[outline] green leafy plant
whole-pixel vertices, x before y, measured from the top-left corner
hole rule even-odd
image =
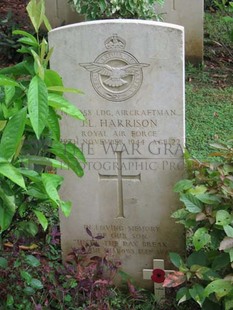
[[[120,0],[109,0],[111,1],[103,0],[99,1],[79,0],[69,0],[69,1],[78,13],[85,15],[87,20],[110,19],[119,18],[142,19],[158,19],[159,17],[155,12],[154,4],[157,3],[162,4],[164,0],[135,0],[137,1],[128,0],[124,1]]]
[[[185,262],[177,253],[170,253],[171,262],[180,270],[168,276],[164,284],[167,287],[175,287],[186,282],[186,286],[181,288],[177,294],[177,300],[181,303],[192,298],[204,309],[223,309],[230,310],[233,306],[233,275],[232,271],[233,263],[233,139],[225,143],[216,143],[212,145],[218,150],[209,156],[219,157],[218,161],[201,162],[187,157],[187,169],[190,175],[189,179],[181,180],[176,184],[174,189],[180,196],[180,200],[184,206],[172,215],[178,222],[184,225],[188,232],[188,244],[191,253]]]
[[[79,248],[74,249],[68,254],[66,262],[63,265],[57,257],[52,257],[55,251],[51,251],[51,245],[53,245],[56,252],[56,240],[57,232],[55,226],[53,230],[47,235],[48,239],[41,250],[33,255],[29,252],[22,251],[15,247],[10,251],[8,248],[0,257],[0,309],[33,309],[37,310],[42,309],[110,309],[112,298],[116,296],[112,280],[116,273],[119,267],[119,262],[114,263],[110,258],[108,254],[101,256],[92,256],[92,249],[99,246],[97,241],[104,237],[98,236],[93,236],[89,229],[87,232],[92,239]]]
[[[19,35],[18,44],[22,45],[18,52],[24,55],[24,60],[14,66],[0,70],[0,205],[0,241],[13,228],[15,233],[26,233],[35,236],[38,231],[38,222],[46,231],[48,224],[45,209],[55,209],[59,207],[67,217],[71,210],[71,202],[61,200],[58,191],[64,178],[54,172],[57,168],[70,169],[79,177],[84,174],[80,162],[85,162],[85,158],[79,148],[70,142],[65,144],[60,141],[60,127],[59,122],[61,112],[80,120],[84,120],[82,113],[63,96],[64,91],[80,94],[80,90],[63,87],[62,79],[57,72],[49,69],[49,62],[52,52],[45,38],[39,39],[38,31],[43,22],[49,31],[51,28],[45,14],[44,0],[31,0],[27,6],[27,11],[36,33],[36,37],[23,30],[15,30],[14,35]]]

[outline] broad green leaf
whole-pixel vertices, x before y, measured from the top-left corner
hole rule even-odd
[[[14,30],[12,33],[15,35],[21,35],[29,39],[30,39],[30,41],[34,43],[34,46],[39,46],[39,45],[36,38],[34,36],[27,32],[22,30]]]
[[[14,214],[11,210],[4,206],[0,199],[0,233],[4,231],[9,228],[10,225],[12,221]]]
[[[62,201],[61,204],[61,209],[63,213],[66,217],[69,217],[70,213],[71,213],[72,205],[70,201]]]
[[[4,183],[0,189],[0,233],[8,228],[11,224],[13,217],[15,214],[17,207],[15,204],[15,198],[13,193],[10,188],[10,191],[6,183]]]
[[[189,289],[185,287],[181,287],[183,288],[180,288],[176,295],[176,299],[178,302],[178,306],[183,302],[184,302],[190,299],[191,297],[189,291]]]
[[[46,69],[45,72],[44,77],[44,81],[46,85],[48,88],[49,90],[49,87],[55,86],[59,86],[63,87],[63,84],[61,76],[60,76],[57,72],[50,69]]]
[[[12,79],[7,77],[4,75],[0,75],[0,86],[10,86],[21,87],[16,81]]]
[[[186,179],[182,180],[176,183],[174,187],[174,192],[182,192],[187,190],[193,187],[193,183],[192,180],[191,180]]]
[[[28,186],[28,188],[27,192],[29,196],[39,199],[44,200],[48,200],[48,196],[45,192],[44,188],[45,187],[41,188],[42,187],[34,184],[33,186]]]
[[[63,144],[58,142],[54,142],[51,149],[50,148],[51,153],[52,153],[63,160],[65,164],[73,170],[79,177],[83,176],[84,172],[83,169],[78,161],[74,155],[68,152]]]
[[[17,227],[22,233],[27,235],[28,234],[29,236],[33,236],[33,237],[37,235],[38,231],[38,226],[35,222],[29,221],[23,221],[19,223],[18,222],[18,227]]]
[[[210,281],[212,281],[220,277],[219,276],[215,271],[214,271],[207,267],[203,266],[200,266],[195,264],[191,266],[190,271],[193,273],[195,273],[195,276],[201,280]]]
[[[43,227],[43,228],[45,232],[48,226],[48,221],[44,214],[40,211],[34,210],[33,210],[38,220],[42,227]]]
[[[51,158],[44,157],[40,156],[29,155],[25,156],[22,156],[19,161],[20,162],[31,164],[33,163],[34,164],[45,166],[51,166],[55,168],[64,169],[68,169],[68,166],[65,164],[55,159]]]
[[[208,229],[204,227],[198,229],[197,230],[194,234],[193,239],[193,244],[195,248],[196,251],[199,251],[201,249],[211,241],[211,237],[209,233],[208,234]]]
[[[225,308],[224,310],[232,310],[233,308],[233,292],[230,293],[232,294],[230,294],[224,298],[225,306],[224,304]],[[232,3],[233,5],[233,2]]]
[[[182,208],[183,209],[178,209],[178,210],[172,213],[171,217],[177,219],[186,219],[186,218],[189,213],[186,209]]]
[[[205,300],[204,289],[201,285],[197,284],[194,284],[192,288],[188,290],[190,291],[189,292],[192,298],[201,306],[203,305],[201,304],[203,304]]]
[[[21,139],[22,140],[20,140],[14,155],[13,160],[16,160],[19,156],[21,151],[24,144],[25,138],[25,136],[22,136]]]
[[[30,296],[35,294],[35,290],[31,287],[25,287],[23,290],[24,294]]]
[[[45,83],[37,76],[35,76],[31,81],[29,86],[28,93],[28,106],[29,114],[32,126],[35,132],[38,139],[39,139],[41,134],[45,127],[47,120],[49,112],[48,103],[48,98],[47,89]]]
[[[15,94],[15,86],[6,86],[4,87],[5,95],[5,103],[7,107],[8,105],[11,101]]]
[[[31,283],[32,277],[30,273],[24,270],[21,270],[20,272],[21,278],[25,281],[27,281],[25,282],[29,285]]]
[[[26,189],[24,179],[22,175],[19,171],[19,170],[9,163],[0,162],[0,176],[1,174],[3,175],[9,179],[13,182],[18,185],[24,189]]]
[[[23,168],[18,168],[19,172],[23,175],[27,177],[31,180],[36,183],[36,182],[40,182],[41,180],[40,176],[36,171]]]
[[[8,294],[7,297],[7,305],[6,303],[7,307],[11,307],[11,309],[14,304],[14,299],[12,295]]]
[[[193,265],[206,266],[207,264],[207,259],[206,255],[204,251],[196,251],[198,252],[194,252],[188,257],[187,261],[188,267],[191,267]]]
[[[50,48],[44,61],[44,66],[47,67],[48,65],[48,63],[52,55],[54,48]]]
[[[44,19],[45,11],[44,0],[38,0],[40,1],[35,0],[31,0],[28,4],[26,8],[27,11],[33,25],[35,29],[36,33],[38,33],[38,31]]]
[[[49,86],[48,89],[49,91],[56,92],[60,92],[62,93],[66,92],[78,94],[83,94],[83,92],[81,90],[73,88],[68,88],[60,86]]]
[[[227,23],[231,23],[232,25],[233,21],[233,17],[229,16],[223,16],[222,19]]]
[[[193,188],[189,189],[189,190],[188,192],[193,195],[197,196],[198,195],[204,194],[206,192],[207,188],[205,186],[201,185],[200,186],[196,186]]]
[[[39,56],[35,51],[31,50],[31,52],[33,56],[35,62],[34,65],[34,69],[36,74],[38,74],[38,76],[42,79],[40,80],[44,80],[44,68],[41,62],[41,60]]]
[[[52,201],[54,201],[59,207],[61,203],[60,198],[58,193],[57,188],[61,183],[63,179],[61,176],[49,174],[43,173],[42,176],[42,181],[44,185],[45,190],[48,195]]]
[[[190,194],[182,194],[180,198],[180,202],[181,200],[184,204],[187,210],[192,213],[199,213],[201,212],[203,207],[201,202],[194,196]]]
[[[85,163],[86,163],[86,160],[81,150],[74,144],[70,142],[65,144],[64,143],[65,149],[65,150],[72,154],[74,156],[79,160]]]
[[[216,270],[220,270],[224,268],[228,265],[229,265],[230,261],[228,253],[221,252],[221,253],[216,256],[216,254],[214,260],[212,264],[212,269]]]
[[[177,266],[175,267],[180,268],[183,264],[183,263],[182,259],[179,254],[171,252],[170,254],[169,252],[169,255],[170,259],[174,266]]]
[[[216,224],[220,226],[224,226],[229,225],[232,221],[232,216],[225,210],[219,210],[218,212],[217,210],[216,217]]]
[[[13,157],[18,147],[23,135],[25,126],[27,112],[26,108],[24,108],[21,110],[9,120],[5,128],[1,139],[0,150],[0,156],[5,158],[9,160]]]
[[[214,204],[219,203],[220,199],[217,197],[213,195],[207,194],[200,194],[196,195],[196,197],[197,198],[202,202],[206,204],[210,204],[210,205]]]
[[[43,21],[46,28],[48,32],[52,30],[52,28],[47,17],[44,15],[43,17]]]
[[[43,289],[43,285],[41,281],[37,279],[33,278],[31,281],[30,286],[35,289],[39,290]]]
[[[218,300],[225,296],[229,294],[233,289],[232,285],[230,281],[222,280],[223,279],[219,279],[217,280],[216,280],[207,285],[205,289],[204,288],[204,293],[206,297],[213,293],[215,294]]]
[[[3,190],[3,188],[0,188],[0,197],[2,200],[4,204],[4,207],[8,209],[7,210],[11,213],[14,214],[17,208],[16,204],[15,203],[15,196],[13,195],[7,195],[6,191]]]
[[[73,117],[81,120],[85,120],[85,118],[84,116],[79,109],[78,109],[73,105],[66,99],[54,93],[49,93],[48,95],[49,105],[54,108],[57,109],[58,109],[69,115]]]
[[[38,267],[40,266],[40,262],[35,256],[31,255],[27,255],[25,258],[25,262],[29,265],[33,267]]]
[[[99,0],[99,6],[102,13],[104,12],[106,8],[106,4],[105,0]]]
[[[228,237],[232,237],[233,239],[233,227],[229,225],[226,225],[223,227],[225,232]]]
[[[35,47],[38,47],[38,43],[33,40],[29,39],[31,38],[25,37],[23,37],[17,40],[19,43],[23,43],[23,44]]]
[[[58,117],[59,119],[59,117],[53,109],[54,108],[49,107],[49,111],[48,122],[48,126],[51,132],[53,138],[58,141],[60,140],[60,127]]]
[[[6,260],[4,257],[0,257],[0,268],[5,268],[3,269],[7,268],[8,264],[7,258]]]
[[[41,43],[40,46],[40,60],[42,64],[44,59],[44,58],[46,54],[48,48],[48,44],[46,40],[44,39],[46,38],[43,38]]]
[[[1,69],[0,70],[0,74],[11,74],[16,76],[27,75],[29,74],[32,75],[34,70],[32,64],[27,60],[25,60],[13,66],[8,67]],[[14,84],[13,86],[15,86]]]

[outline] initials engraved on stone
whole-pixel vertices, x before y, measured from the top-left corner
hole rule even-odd
[[[122,151],[116,151],[117,165],[118,174],[114,175],[105,175],[99,174],[100,181],[101,180],[116,180],[117,182],[117,198],[118,210],[118,214],[116,218],[125,218],[124,212],[124,208],[123,189],[123,180],[136,181],[141,181],[141,174],[135,175],[123,175],[122,172]]]

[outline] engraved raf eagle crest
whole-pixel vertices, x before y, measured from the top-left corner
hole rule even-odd
[[[143,80],[143,75],[142,68],[150,66],[149,64],[143,63],[139,63],[137,59],[132,55],[124,50],[126,44],[125,40],[115,34],[105,41],[106,51],[97,57],[94,62],[88,63],[81,63],[80,66],[81,66],[90,72],[91,82],[96,92],[105,99],[112,101],[123,101],[130,98],[138,92]]]

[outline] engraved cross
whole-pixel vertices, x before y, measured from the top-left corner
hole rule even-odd
[[[100,181],[101,180],[116,180],[117,182],[117,194],[118,192],[117,198],[118,210],[118,214],[116,218],[125,218],[124,213],[123,193],[123,180],[129,180],[133,181],[136,180],[141,181],[141,174],[135,175],[123,175],[122,172],[122,151],[116,151],[117,165],[118,174],[114,175],[107,175],[99,174]]]

